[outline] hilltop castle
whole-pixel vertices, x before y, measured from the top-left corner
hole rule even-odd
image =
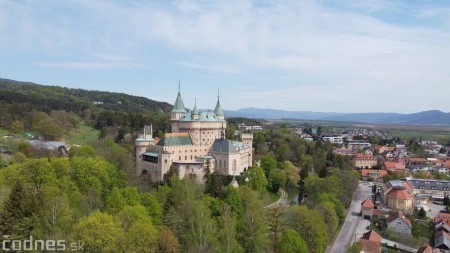
[[[154,140],[151,127],[145,126],[143,132],[135,141],[136,155],[136,163],[137,175],[146,175],[151,181],[155,183],[163,181],[165,175],[173,165],[181,179],[188,175],[196,175],[198,180],[203,180],[204,168],[209,165],[211,172],[227,175],[238,175],[248,168],[252,166],[252,146],[253,134],[241,134],[241,141],[233,141],[225,139],[225,129],[227,123],[225,119],[219,96],[214,111],[199,112],[196,103],[193,110],[186,109],[179,90],[171,115],[171,133],[166,133],[162,139]]]

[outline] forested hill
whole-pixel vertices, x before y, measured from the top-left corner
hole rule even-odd
[[[47,86],[26,82],[22,82],[0,78],[0,101],[9,104],[16,104],[29,105],[38,110],[49,112],[52,110],[62,110],[79,112],[94,106],[109,110],[129,112],[170,112],[173,106],[165,102],[159,102],[143,97],[134,96],[121,93],[117,93],[102,91],[98,91],[79,89],[74,89],[56,86]]]

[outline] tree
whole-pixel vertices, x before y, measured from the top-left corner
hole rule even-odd
[[[309,253],[308,248],[306,243],[296,231],[292,229],[288,229],[284,234],[282,239],[278,245],[278,252],[281,253]]]
[[[296,172],[297,168],[289,161],[286,161],[280,164],[280,168],[285,174],[287,179],[286,186],[291,187],[296,187],[300,180],[300,177],[298,173]]]
[[[339,224],[339,219],[336,213],[335,207],[333,203],[330,201],[326,201],[321,203],[320,203],[317,209],[321,214],[327,226],[328,239],[330,242],[333,238],[338,228]]]
[[[291,152],[290,146],[286,144],[282,144],[276,149],[277,161],[282,162],[286,161],[288,158]]]
[[[266,177],[269,177],[270,172],[276,169],[276,161],[272,156],[268,155],[265,155],[261,156],[261,169],[262,167],[265,173]]]
[[[237,236],[236,229],[237,223],[236,219],[228,206],[225,206],[223,212],[219,218],[218,223],[220,229],[218,233],[217,237],[219,241],[219,252],[230,253],[244,252],[244,251],[236,239],[236,234]]]
[[[94,253],[101,252],[119,252],[123,250],[123,243],[124,234],[118,222],[114,221],[113,216],[99,211],[96,211],[87,217],[81,220],[74,226],[73,231],[75,238],[84,243],[84,252],[90,252]]]
[[[270,237],[273,250],[275,252],[277,251],[277,247],[281,237],[283,226],[284,209],[276,205],[277,206],[272,207],[267,210],[267,220],[269,231],[269,237]]]
[[[301,237],[304,238],[308,246],[308,251],[315,253],[320,253],[324,252],[327,241],[327,226],[318,211],[309,209],[303,205],[298,206],[291,206],[287,211],[285,218],[287,226],[294,230],[298,232]]]
[[[425,218],[426,216],[426,212],[423,207],[421,207],[418,213],[418,216],[421,218]]]
[[[265,176],[264,172],[261,167],[256,166],[252,166],[248,171],[248,174],[249,178],[248,185],[254,190],[258,191],[259,193],[263,193],[266,191],[266,187],[268,183],[268,181],[266,177]]]
[[[254,191],[249,188],[244,186],[239,188],[239,195],[241,196],[242,202],[244,206],[244,210],[242,218],[239,222],[238,236],[238,240],[243,247],[246,252],[264,252],[267,248],[268,239],[267,236],[268,232],[266,223],[264,206],[262,202],[259,198],[258,193]]]
[[[3,206],[4,206],[0,213],[0,235],[3,240],[3,235],[11,235],[10,239],[17,239],[26,238],[30,233],[32,229],[31,219],[33,214],[33,200],[30,195],[25,189],[21,181],[16,181],[13,185],[10,193],[8,198],[5,202]]]
[[[157,252],[160,253],[176,253],[180,252],[180,245],[177,238],[175,236],[172,232],[170,228],[166,226],[163,226],[160,231],[158,238],[158,243]]]

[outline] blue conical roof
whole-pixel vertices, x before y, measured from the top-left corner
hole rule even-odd
[[[194,108],[192,112],[192,115],[198,115],[199,113],[197,108],[196,101],[194,107]]]
[[[182,100],[180,92],[179,91],[175,102],[174,105],[172,112],[186,112],[186,110],[184,106],[183,100]]]
[[[218,98],[216,106],[214,112],[217,116],[224,116],[224,112],[221,106],[219,98]]]

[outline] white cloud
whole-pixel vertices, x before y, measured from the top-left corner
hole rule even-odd
[[[76,62],[73,61],[69,62],[39,62],[35,63],[37,66],[49,68],[54,68],[77,69],[125,69],[138,68],[149,69],[150,67],[145,65],[132,63],[107,62],[95,62],[91,61],[81,62]]]
[[[249,0],[211,1],[180,0],[168,2],[138,1],[98,1],[82,0],[47,3],[43,1],[26,1],[22,4],[16,2],[0,0],[0,34],[0,45],[22,51],[44,51],[55,56],[49,59],[35,60],[38,66],[49,68],[100,69],[137,68],[145,69],[156,64],[161,68],[180,68],[187,72],[191,69],[196,69],[196,75],[209,77],[217,74],[262,75],[247,78],[234,84],[252,87],[254,92],[242,93],[242,101],[248,99],[255,104],[277,95],[272,105],[281,108],[288,106],[292,109],[299,105],[314,104],[326,111],[326,101],[332,101],[344,110],[348,111],[356,107],[348,101],[360,101],[367,93],[378,94],[381,100],[383,90],[406,97],[418,97],[426,91],[427,83],[442,90],[427,104],[446,103],[441,95],[450,92],[448,84],[450,60],[450,29],[449,6],[428,5],[412,4],[408,1],[396,1],[378,0],[358,1],[342,0],[331,3],[310,0],[296,1],[253,1]],[[307,96],[297,101],[298,94],[321,94],[322,101],[317,101]],[[436,26],[419,22],[424,19],[440,24]],[[276,79],[269,75],[289,77]],[[280,89],[272,90],[272,85],[277,85]],[[294,101],[290,106],[285,100]]]

